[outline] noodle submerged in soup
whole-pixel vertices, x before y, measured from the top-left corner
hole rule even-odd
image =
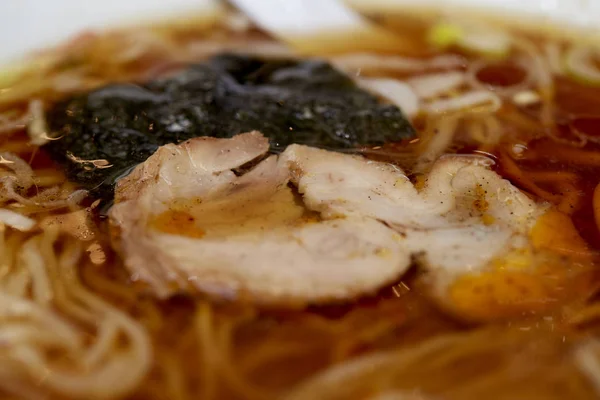
[[[27,65],[0,75],[0,252],[0,391],[5,398],[258,399],[432,399],[597,398],[600,394],[600,306],[598,300],[600,249],[600,96],[597,51],[576,42],[517,31],[443,20],[422,22],[403,17],[372,18],[401,39],[389,50],[300,55],[248,23],[231,23],[241,17],[232,11],[207,24],[131,29],[81,36],[60,47],[37,55]]]

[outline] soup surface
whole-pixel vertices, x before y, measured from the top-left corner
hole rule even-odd
[[[83,34],[0,75],[0,361],[0,392],[3,398],[110,399],[592,399],[600,397],[600,305],[597,294],[600,283],[600,52],[586,45],[468,20],[423,20],[406,15],[366,16],[395,38],[388,47],[305,53],[276,41],[232,9],[206,22]]]

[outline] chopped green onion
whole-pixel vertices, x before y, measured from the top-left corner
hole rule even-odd
[[[430,43],[437,47],[444,48],[451,46],[457,43],[464,35],[463,29],[459,26],[454,24],[446,23],[440,23],[432,27],[428,35],[428,39]]]
[[[480,54],[492,58],[503,58],[507,56],[511,48],[511,39],[509,35],[503,32],[488,29],[484,27],[465,26],[455,23],[442,22],[434,26],[430,31],[428,35],[429,42],[434,46],[443,48],[455,46],[465,51]]]

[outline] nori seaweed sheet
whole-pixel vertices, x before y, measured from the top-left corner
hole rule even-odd
[[[115,84],[78,95],[54,105],[47,115],[50,130],[61,139],[48,142],[44,148],[54,160],[64,167],[69,179],[107,199],[111,197],[116,180],[145,160],[161,145],[180,142],[198,136],[227,137],[257,129],[270,139],[272,151],[279,151],[294,142],[335,150],[382,144],[414,136],[414,130],[400,109],[395,106],[381,103],[377,98],[357,87],[351,79],[322,61],[266,60],[242,55],[222,54],[205,63],[193,65],[177,74],[140,85],[128,84]],[[99,168],[83,160],[107,160],[111,167]]]

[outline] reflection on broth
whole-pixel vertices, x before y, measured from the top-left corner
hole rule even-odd
[[[299,55],[249,23],[232,24],[239,14],[229,11],[210,24],[128,29],[100,34],[84,34],[0,76],[0,374],[0,393],[7,398],[108,399],[465,399],[594,399],[600,395],[599,305],[600,208],[600,94],[596,50],[579,43],[461,21],[372,16],[372,20],[399,37],[395,50]]]

